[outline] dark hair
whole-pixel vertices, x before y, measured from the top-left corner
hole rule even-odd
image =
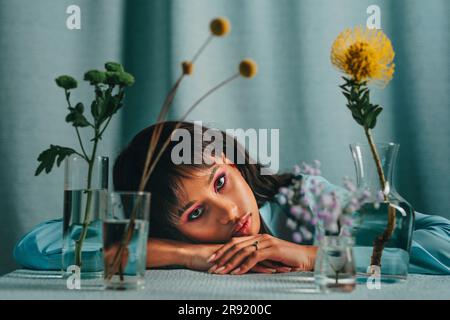
[[[201,149],[197,150],[191,142],[191,164],[175,164],[171,158],[171,152],[173,148],[180,141],[170,141],[168,146],[162,154],[153,171],[147,184],[144,189],[151,193],[150,229],[149,236],[192,242],[178,231],[175,227],[178,217],[177,213],[180,208],[179,200],[183,193],[180,182],[181,177],[187,178],[192,177],[195,172],[211,167],[206,163],[196,164],[195,159],[202,159],[203,151],[211,142],[202,140]],[[259,208],[267,201],[272,200],[280,187],[289,184],[292,178],[292,174],[270,175],[260,175],[262,165],[251,160],[249,154],[235,138],[228,135],[224,132],[217,130],[222,134],[224,155],[233,162],[253,191]],[[143,170],[152,133],[158,124],[146,128],[137,134],[130,143],[119,155],[114,163],[113,174],[113,181],[115,190],[122,191],[138,191],[141,177]],[[156,146],[155,155],[159,153],[164,143],[170,136],[178,124],[180,129],[185,129],[190,133],[191,141],[195,138],[195,134],[202,134],[209,128],[188,122],[167,121],[159,124],[162,125],[161,136]],[[234,146],[232,155],[227,145],[231,146],[232,142]],[[244,164],[236,159],[245,159]]]

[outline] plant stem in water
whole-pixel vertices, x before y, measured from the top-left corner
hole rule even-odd
[[[385,245],[389,240],[392,235],[394,229],[396,216],[395,208],[388,203],[388,222],[386,228],[382,234],[377,237],[374,241],[374,245],[371,260],[371,265],[381,266],[381,259],[383,250]],[[386,182],[381,163],[379,155],[376,149],[375,144],[372,137],[370,129],[365,128],[365,133],[369,143],[372,153],[373,157],[375,161],[378,174],[385,201],[388,202],[388,197],[386,193]]]
[[[75,264],[81,268],[82,264],[82,249],[83,243],[86,237],[88,229],[90,222],[90,210],[92,199],[92,192],[91,187],[93,168],[95,160],[95,156],[98,142],[98,139],[95,139],[93,149],[91,157],[88,162],[88,167],[87,192],[88,192],[85,210],[82,231],[78,240],[76,240],[75,255]],[[98,130],[96,128],[95,137],[98,133]]]

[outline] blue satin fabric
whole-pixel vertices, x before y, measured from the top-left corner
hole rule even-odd
[[[415,212],[415,229],[413,233],[409,270],[410,273],[431,274],[450,274],[450,221],[440,216],[433,216]],[[44,221],[20,239],[14,250],[14,259],[25,268],[49,270],[61,270],[62,234],[62,219]],[[264,206],[259,209],[262,219],[273,235],[292,242],[292,232],[286,225],[286,215],[283,211],[282,207],[275,202],[266,202]],[[324,183],[327,190],[333,190],[342,195],[346,190],[330,183],[325,179],[320,177],[322,183]],[[309,181],[306,176],[305,182]]]

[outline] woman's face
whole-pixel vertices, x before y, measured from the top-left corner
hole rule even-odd
[[[219,243],[226,242],[232,237],[245,236],[258,234],[260,230],[260,216],[256,200],[251,189],[237,168],[223,155],[220,160],[216,158],[215,163],[209,168],[196,174],[194,178],[182,178],[181,182],[185,195],[181,201],[180,221],[176,229],[189,238],[198,242]]]

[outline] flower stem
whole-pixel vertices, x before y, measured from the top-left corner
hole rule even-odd
[[[88,229],[90,222],[90,217],[92,197],[92,192],[91,188],[93,169],[95,158],[96,151],[97,149],[98,139],[95,139],[92,153],[91,157],[88,161],[88,172],[87,187],[86,192],[88,193],[87,198],[84,216],[82,231],[78,240],[75,241],[76,245],[75,250],[75,264],[81,268],[82,264],[82,247],[87,234]],[[95,132],[95,136],[99,135],[98,134],[98,130],[96,127]]]
[[[79,127],[75,127],[76,132],[81,149],[86,160],[89,161],[88,159],[89,159],[86,152],[85,151],[81,138],[78,128]],[[65,96],[67,103],[70,109],[71,107],[72,109],[72,105],[71,104],[68,90],[65,90]]]
[[[370,129],[365,128],[365,133],[369,143],[376,166],[381,185],[382,190],[384,198],[384,201],[388,203],[388,222],[386,228],[382,234],[377,237],[374,241],[374,245],[372,254],[371,259],[371,265],[381,266],[381,259],[383,250],[385,245],[391,237],[395,226],[396,220],[396,212],[394,207],[389,204],[388,193],[385,176],[384,175],[379,155],[376,149]]]

